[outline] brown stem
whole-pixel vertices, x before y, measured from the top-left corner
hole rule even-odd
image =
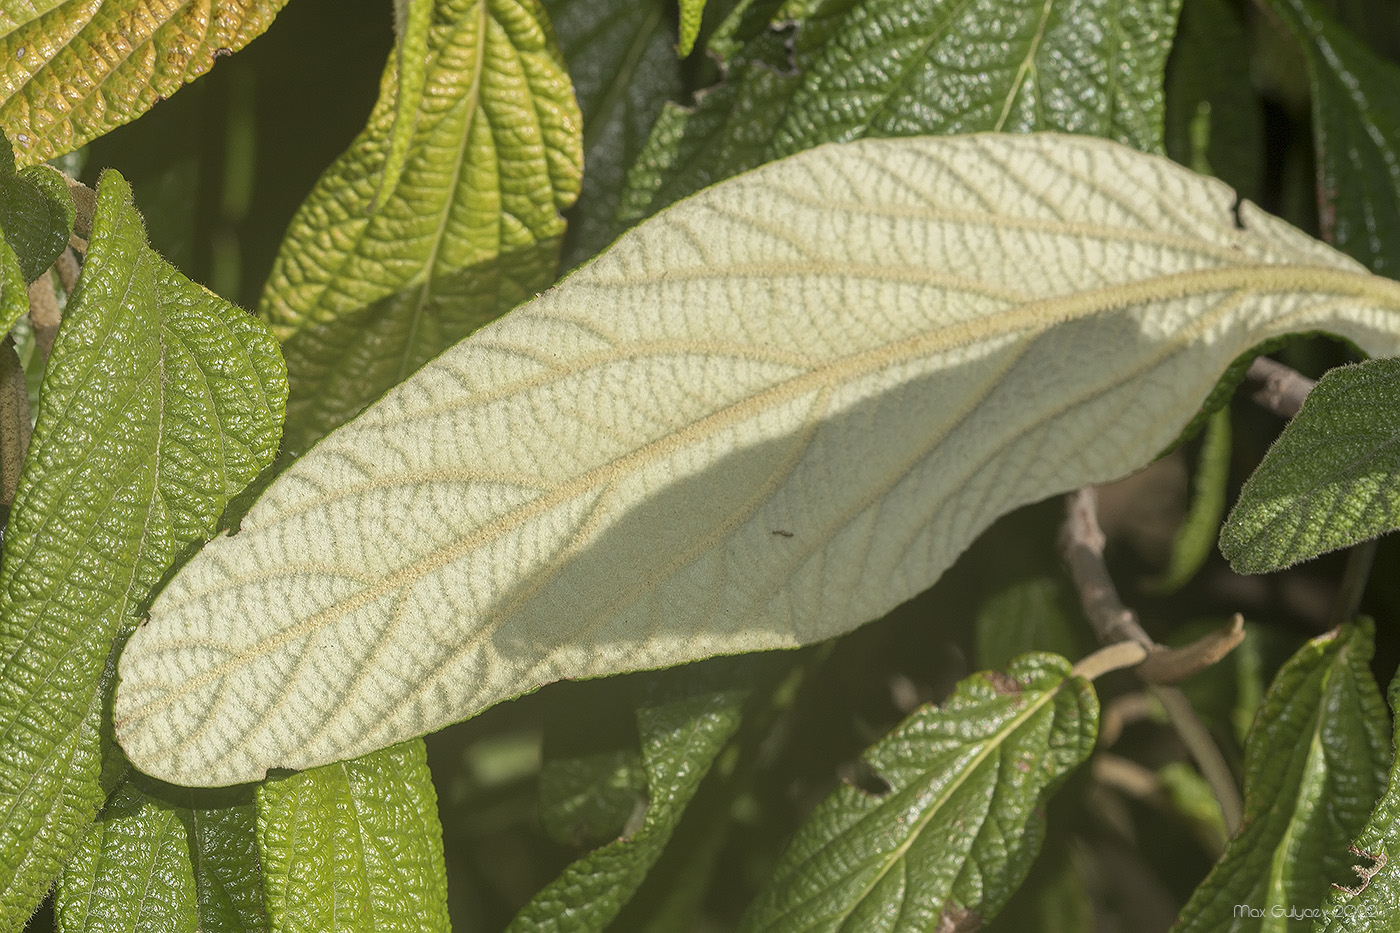
[[[31,432],[29,401],[24,371],[15,348],[13,335],[6,335],[0,343],[0,505],[7,509],[13,502],[23,463],[28,449]]]
[[[1258,357],[1252,362],[1246,375],[1246,380],[1256,386],[1250,397],[1258,404],[1285,419],[1292,419],[1301,408],[1306,397],[1317,382],[1287,366],[1267,357]]]

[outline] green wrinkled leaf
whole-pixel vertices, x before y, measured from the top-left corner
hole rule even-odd
[[[1220,534],[1220,549],[1239,573],[1261,573],[1279,569],[1363,541],[1400,527],[1400,359],[1379,359],[1339,368],[1325,374],[1307,398],[1301,411],[1285,428],[1241,491],[1240,497]]]
[[[1216,410],[1207,421],[1192,479],[1193,493],[1189,509],[1173,541],[1168,564],[1160,577],[1151,581],[1147,588],[1153,593],[1166,594],[1175,592],[1192,580],[1213,553],[1227,502],[1232,446],[1231,411],[1227,406]]]
[[[545,760],[539,776],[540,816],[542,826],[553,839],[563,845],[593,845],[620,835],[639,803],[646,800],[647,778],[638,752],[627,748],[605,752]]]
[[[560,933],[588,933],[604,930],[635,892],[664,849],[689,802],[718,755],[739,727],[745,694],[743,690],[704,691],[682,698],[639,707],[636,715],[650,802],[640,829],[575,861],[523,908],[507,929],[513,933],[556,931]]]
[[[1039,857],[1035,860],[1028,877],[1003,910],[985,929],[987,933],[1095,933],[1094,904],[1078,866],[1074,850],[1052,832]]]
[[[118,788],[62,873],[55,894],[55,912],[59,933],[194,933],[201,929],[187,831],[178,809],[142,792],[134,783],[126,782]]]
[[[1088,646],[1084,643],[1082,613],[1061,579],[1045,576],[1006,584],[984,602],[978,612],[975,623],[978,665],[990,669],[1003,669],[1017,656],[1032,650],[1045,651],[1071,657],[1084,655]]]
[[[283,368],[273,340],[262,325],[179,274],[148,247],[125,180],[109,171],[99,185],[97,213],[82,278],[70,301],[48,365],[38,418],[5,538],[0,597],[0,836],[28,843],[0,848],[0,923],[21,923],[38,903],[104,798],[98,780],[102,754],[97,727],[107,687],[99,686],[114,638],[131,629],[152,588],[183,549],[210,536],[227,501],[273,459],[285,395]]]
[[[399,113],[398,68],[393,56],[384,72],[379,99],[364,131],[325,173],[291,222],[259,306],[283,343],[292,385],[284,448],[293,455],[477,327],[541,290],[553,280],[564,223],[559,213],[577,197],[581,172],[580,119],[565,66],[538,0],[436,0],[418,114]],[[371,212],[390,154],[395,127],[413,120],[413,133],[396,187]]]
[[[17,257],[5,238],[0,233],[0,333],[7,333],[29,309],[28,289]],[[15,352],[12,345],[6,348],[6,352]]]
[[[706,0],[679,0],[680,18],[680,29],[677,50],[680,57],[687,57],[693,51],[696,41],[699,37]]]
[[[889,789],[883,794],[844,785],[818,806],[798,832],[743,921],[744,930],[799,929],[919,931],[952,928],[993,918],[1026,876],[1044,833],[1042,806],[1050,791],[1093,750],[1098,728],[1098,701],[1089,683],[1072,675],[1070,663],[1052,654],[1020,656],[1004,673],[983,672],[963,680],[943,706],[921,708],[862,757]]]
[[[1321,902],[1330,882],[1342,880],[1352,859],[1347,850],[1381,791],[1390,751],[1386,728],[1386,709],[1368,667],[1373,651],[1373,626],[1366,621],[1311,640],[1282,667],[1268,691],[1246,745],[1243,826],[1182,912],[1174,932],[1283,930],[1273,908],[1310,908]],[[1263,912],[1258,916],[1236,916],[1236,904]],[[1286,929],[1307,929],[1295,920]]]
[[[67,246],[75,219],[75,209],[65,182],[56,170],[46,165],[38,165],[16,170],[13,151],[7,139],[0,133],[0,229],[6,242],[17,258],[25,283],[32,282],[42,275]]]
[[[1249,47],[1247,2],[1239,0],[1184,0],[1167,77],[1165,101],[1165,144],[1168,155],[1180,163],[1220,177],[1247,198],[1256,199],[1260,196],[1266,151],[1263,108],[1255,92],[1250,71],[1251,57],[1242,51]]]
[[[573,80],[583,122],[583,178],[581,195],[567,214],[569,226],[564,243],[562,265],[569,268],[598,253],[614,236],[614,218],[628,169],[636,159],[665,101],[681,93],[681,70],[672,46],[671,20],[667,13],[676,0],[544,0]]]
[[[396,71],[394,82],[396,95],[393,121],[388,137],[384,164],[373,206],[377,208],[393,191],[398,183],[412,147],[423,101],[429,55],[430,30],[434,19],[435,0],[395,0],[396,43],[393,60]]]
[[[258,788],[258,842],[262,860],[267,909],[273,933],[307,933],[344,930],[383,933],[445,933],[449,930],[441,829],[423,743],[415,740],[361,758],[267,782]]]
[[[29,165],[74,150],[117,126],[130,121],[211,68],[218,56],[241,48],[265,30],[287,0],[206,0],[200,3],[170,3],[163,0],[107,0],[97,3],[38,0],[0,6],[0,125],[19,149],[21,161]]]
[[[1391,869],[1377,872],[1358,894],[1324,888],[1326,899],[1322,901],[1322,919],[1313,926],[1314,933],[1387,933],[1394,929],[1394,919],[1400,912],[1400,874],[1392,868],[1400,862],[1400,755],[1392,759],[1384,793],[1371,811],[1362,830],[1354,838],[1354,851],[1350,852],[1338,844],[1333,863],[1344,867],[1332,868],[1323,880],[1355,889],[1361,886],[1361,879],[1353,872],[1353,866],[1369,870],[1376,869],[1382,856]],[[1391,682],[1388,699],[1396,732],[1392,737],[1389,752],[1400,746],[1400,674]],[[1372,725],[1384,723],[1384,718],[1369,720]]]
[[[256,933],[270,929],[264,906],[264,890],[256,831],[257,815],[251,791],[241,788],[233,792],[183,790],[177,791],[172,788],[169,792],[184,804],[177,812],[186,827],[202,933]]]
[[[1311,84],[1314,136],[1317,153],[1319,213],[1323,236],[1379,274],[1400,276],[1400,66],[1382,59],[1334,21],[1313,0],[1268,0],[1268,7],[1280,17],[1304,49]]]
[[[1151,153],[1162,151],[1163,77],[1179,0],[1026,3],[1021,0],[979,0],[961,4],[890,0],[790,0],[763,23],[739,13],[730,22],[744,22],[745,35],[722,36],[722,43],[744,42],[721,84],[700,97],[693,109],[666,107],[629,177],[618,215],[621,228],[721,179],[821,143],[869,137],[1058,130],[1103,136]]]

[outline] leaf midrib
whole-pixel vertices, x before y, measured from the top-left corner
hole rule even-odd
[[[428,574],[468,552],[590,488],[601,488],[636,467],[739,419],[754,410],[795,398],[806,392],[843,383],[859,375],[906,360],[1013,333],[1026,333],[1099,312],[1157,301],[1245,289],[1257,291],[1339,293],[1377,302],[1380,306],[1400,309],[1400,284],[1363,273],[1324,268],[1261,265],[1198,270],[1028,303],[990,318],[962,322],[856,354],[752,396],[584,474],[549,495],[538,498],[424,560],[382,577],[376,584],[285,629],[256,646],[194,677],[132,712],[123,722],[144,719],[265,653],[319,629],[339,617]]]

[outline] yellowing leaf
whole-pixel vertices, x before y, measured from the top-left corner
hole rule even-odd
[[[658,214],[560,285],[445,353],[290,468],[252,509],[237,535],[212,541],[169,585],[123,654],[115,712],[118,739],[141,769],[175,782],[221,784],[261,778],[269,767],[301,768],[363,753],[429,731],[552,681],[670,665],[701,657],[806,644],[850,630],[926,588],[991,520],[1020,504],[1131,472],[1171,442],[1233,359],[1265,339],[1296,330],[1333,330],[1377,355],[1400,351],[1400,287],[1244,202],[1222,184],[1112,143],[1078,136],[987,136],[885,140],[819,147],[723,183]]]
[[[265,30],[287,0],[28,0],[0,4],[0,125],[8,133],[21,163],[32,164],[69,151],[138,116],[211,68],[217,56],[238,50]]]

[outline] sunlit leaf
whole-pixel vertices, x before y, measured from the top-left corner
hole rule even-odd
[[[70,151],[137,116],[211,68],[218,56],[240,49],[267,28],[286,0],[27,0],[0,5],[0,125],[19,149],[20,160],[28,165]]]
[[[38,418],[5,538],[0,584],[0,725],[7,738],[0,753],[0,838],[26,840],[26,844],[0,846],[0,925],[15,927],[35,908],[105,796],[98,782],[102,753],[97,730],[106,697],[100,685],[114,637],[136,625],[136,612],[180,552],[211,534],[227,501],[273,459],[285,395],[282,364],[271,335],[252,318],[181,276],[148,247],[125,180],[108,172],[99,186],[97,212],[82,279],[67,308],[47,369]]]
[[[592,265],[443,356],[292,466],[253,508],[236,536],[212,541],[167,587],[123,655],[115,718],[121,743],[143,769],[180,782],[221,784],[260,778],[270,766],[302,767],[356,755],[433,729],[560,678],[590,677],[826,639],[876,617],[931,584],[984,527],[1016,506],[1137,469],[1174,440],[1231,361],[1262,341],[1295,330],[1332,330],[1381,355],[1400,348],[1400,286],[1236,198],[1223,184],[1107,141],[1049,134],[871,141],[814,149],[703,192],[628,234]]]
[[[1400,527],[1400,359],[1378,359],[1328,372],[1308,396],[1300,413],[1289,423],[1246,484],[1220,536],[1220,549],[1239,573],[1264,573],[1372,538]]]

